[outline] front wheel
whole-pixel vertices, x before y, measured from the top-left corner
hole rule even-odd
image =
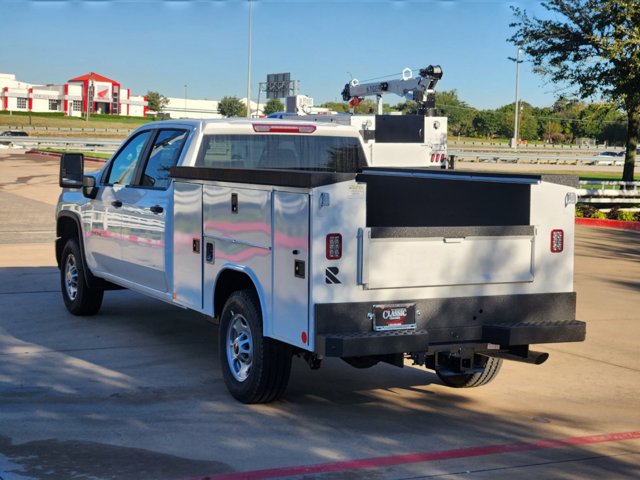
[[[83,264],[81,252],[76,239],[69,239],[66,243],[63,249],[61,262],[60,275],[62,296],[66,307],[69,312],[75,315],[82,316],[94,315],[98,312],[102,304],[104,291],[102,289],[89,286],[86,280],[86,273]]]
[[[502,359],[491,357],[484,357],[487,359],[483,366],[483,371],[469,374],[453,374],[455,375],[441,373],[438,369],[436,373],[441,380],[448,386],[456,388],[469,388],[482,386],[490,382],[496,377],[500,370],[502,363]]]
[[[268,403],[282,396],[286,388],[291,370],[292,354],[291,349],[285,344],[263,336],[262,316],[257,295],[252,290],[242,290],[232,294],[226,302],[221,315],[219,338],[219,352],[224,381],[231,394],[238,400],[244,403]]]

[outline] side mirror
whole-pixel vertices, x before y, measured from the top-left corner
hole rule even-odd
[[[63,188],[79,188],[83,186],[84,155],[80,153],[66,153],[62,155],[60,165],[59,186]]]
[[[85,175],[82,180],[82,190],[83,194],[86,198],[95,199],[98,193],[97,181],[95,177],[90,175]]]

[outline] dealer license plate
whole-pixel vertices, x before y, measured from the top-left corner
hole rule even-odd
[[[416,329],[415,312],[415,304],[396,304],[394,305],[373,305],[373,331],[380,331],[397,330],[408,329]]]

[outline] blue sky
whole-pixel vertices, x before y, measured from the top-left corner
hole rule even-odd
[[[353,76],[362,82],[377,77],[398,78],[403,67],[417,68],[439,63],[445,71],[438,90],[456,89],[461,99],[478,108],[493,108],[515,101],[515,64],[506,58],[515,55],[515,48],[505,40],[510,36],[511,5],[518,5],[537,15],[545,14],[536,0],[474,0],[373,1],[355,0],[302,0],[294,1],[261,0],[253,2],[253,39],[252,90],[255,101],[258,82],[264,82],[268,73],[290,72],[300,83],[300,92],[314,97],[316,104],[339,99],[343,86]],[[0,29],[0,72],[17,74],[18,79],[32,83],[63,83],[70,78],[93,71],[117,80],[138,95],[154,89],[167,96],[183,97],[186,84],[189,98],[218,99],[225,95],[246,96],[248,28],[248,1],[163,1],[159,0],[119,1],[54,1],[4,0],[1,4],[2,25]],[[557,95],[556,88],[532,72],[526,61],[521,68],[521,98],[537,106],[551,105]],[[384,101],[394,105],[402,100],[390,94]]]

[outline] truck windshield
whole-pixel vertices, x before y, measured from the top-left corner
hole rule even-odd
[[[223,168],[272,169],[286,169],[353,173],[366,166],[366,160],[358,139],[353,137],[343,137],[295,135],[254,134],[248,135],[236,134],[224,135],[215,134],[204,136],[201,148],[195,166]]]

